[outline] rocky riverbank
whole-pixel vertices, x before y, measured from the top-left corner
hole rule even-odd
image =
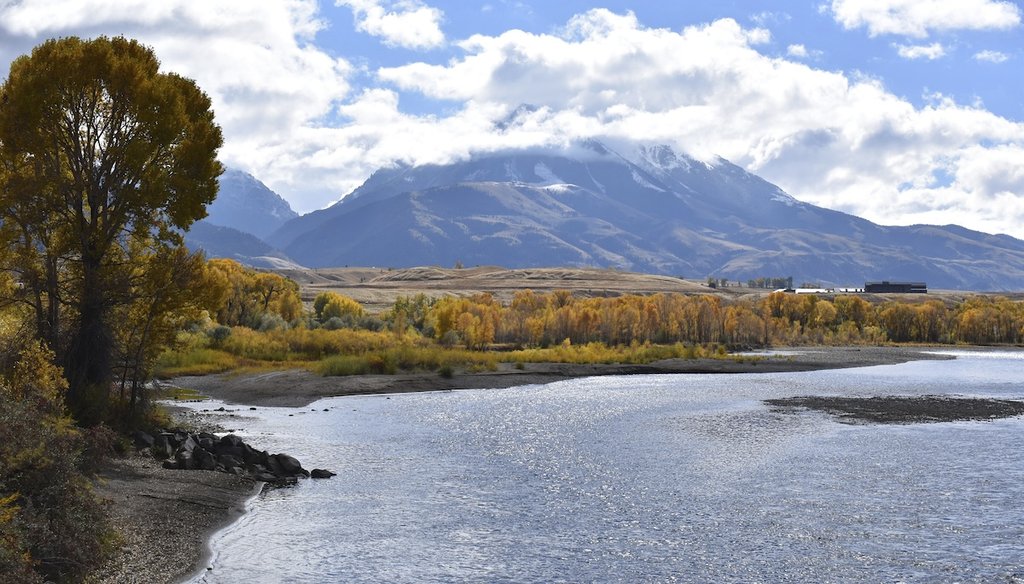
[[[111,459],[100,473],[96,486],[97,495],[107,501],[110,517],[121,538],[116,555],[90,581],[96,583],[113,584],[178,582],[199,570],[208,553],[207,544],[213,533],[232,522],[244,512],[247,501],[268,486],[287,486],[302,478],[329,478],[335,474],[325,469],[305,470],[297,459],[286,454],[273,454],[256,449],[231,433],[220,437],[208,432],[193,432],[177,428],[154,433],[136,432],[133,437],[135,449],[127,457]]]
[[[151,457],[133,453],[127,457],[110,460],[98,478],[96,493],[108,502],[109,515],[120,536],[118,548],[111,560],[88,581],[97,584],[130,584],[179,582],[197,570],[208,555],[207,543],[213,533],[231,523],[244,513],[247,501],[259,493],[259,483],[246,476],[196,470],[183,471],[166,469]]]

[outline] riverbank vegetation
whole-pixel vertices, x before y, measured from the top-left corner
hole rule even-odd
[[[317,295],[308,311],[298,304],[298,287],[279,276],[248,270],[228,260],[213,260],[210,268],[230,275],[221,303],[207,318],[191,322],[178,336],[176,349],[161,354],[155,369],[162,376],[304,367],[324,375],[385,374],[432,371],[449,375],[453,370],[486,371],[505,363],[522,367],[531,362],[640,364],[668,358],[730,358],[730,351],[771,346],[817,345],[942,344],[1017,344],[1024,339],[1024,302],[980,295],[955,303],[917,297],[872,303],[857,295],[820,296],[773,293],[753,299],[728,300],[712,295],[658,294],[586,299],[561,290],[541,295],[527,290],[516,293],[510,302],[501,303],[488,293],[432,299],[422,294],[399,298],[392,307],[377,315],[368,315],[356,301],[328,291]]]

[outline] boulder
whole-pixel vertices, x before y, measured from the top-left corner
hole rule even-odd
[[[175,452],[176,455],[183,452],[186,453],[191,453],[198,445],[198,444],[194,437],[188,434],[185,439],[179,444]]]
[[[298,475],[308,476],[308,472],[304,470],[298,460],[286,454],[276,454],[268,457],[267,462],[267,467],[270,471],[279,476],[300,476]]]
[[[154,444],[155,440],[154,436],[146,432],[140,430],[132,433],[132,437],[134,445],[137,450],[141,450],[147,448],[151,448]]]
[[[220,439],[219,443],[218,448],[240,448],[245,445],[244,441],[236,435],[232,434],[227,434]]]
[[[268,482],[272,482],[276,481],[278,477],[270,472],[263,471],[261,472],[253,473],[252,477],[254,480]]]
[[[312,476],[310,472],[304,469],[296,458],[286,454],[271,454],[257,450],[235,435],[229,434],[219,438],[210,433],[189,434],[179,429],[161,433],[153,439],[152,453],[155,457],[165,459],[164,468],[187,470],[197,469],[224,472],[238,475],[247,474],[253,479],[270,483],[277,486],[295,484],[298,478]],[[337,475],[325,469],[316,469],[314,478],[327,478]]]
[[[173,456],[176,449],[173,434],[167,433],[161,433],[154,438],[154,443],[151,447],[151,451],[154,458],[161,460],[169,458]]]
[[[214,470],[217,465],[217,458],[210,452],[201,447],[196,447],[192,452],[192,460],[194,461],[196,469],[205,470]]]
[[[337,475],[333,472],[325,469],[313,469],[310,473],[310,477],[314,479],[325,479],[330,478]]]
[[[215,435],[207,433],[201,433],[196,436],[196,440],[199,446],[210,452],[214,452],[219,439]]]
[[[227,470],[235,467],[244,468],[244,462],[241,458],[228,454],[218,454],[216,458],[217,460],[217,464],[221,466]]]
[[[177,464],[177,468],[183,470],[191,470],[196,468],[196,464],[192,456],[192,450],[187,451],[180,448],[175,454],[174,459]]]

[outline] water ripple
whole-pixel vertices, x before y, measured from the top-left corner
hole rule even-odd
[[[1024,423],[1021,419],[900,426],[846,426],[816,412],[780,414],[761,404],[763,398],[801,395],[959,394],[1024,397],[1017,353],[1006,359],[974,359],[971,353],[954,360],[816,373],[719,376],[689,375],[597,378],[507,389],[324,400],[297,425],[291,409],[262,409],[244,424],[270,448],[291,452],[309,465],[338,469],[339,477],[264,494],[239,522],[216,536],[213,566],[198,582],[695,582],[1024,582]]]

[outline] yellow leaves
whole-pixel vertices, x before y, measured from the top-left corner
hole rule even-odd
[[[218,322],[224,325],[258,327],[262,316],[266,315],[278,315],[287,322],[294,321],[302,315],[302,305],[297,284],[282,276],[272,273],[255,271],[229,259],[218,258],[209,260],[210,281],[219,283],[225,292],[218,298],[213,308]]]
[[[4,525],[10,523],[16,516],[19,509],[16,503],[19,497],[18,493],[15,493],[5,497],[0,497],[0,525]]]
[[[332,292],[325,292],[318,295],[314,300],[314,309],[317,320],[323,322],[332,318],[342,318],[347,316],[355,318],[362,317],[364,313],[363,306],[351,298]]]
[[[35,342],[20,353],[19,359],[9,377],[3,385],[6,394],[11,399],[37,401],[46,406],[47,410],[60,413],[63,407],[63,396],[68,386],[61,370],[53,364],[54,357],[53,352],[43,347],[41,343]]]

